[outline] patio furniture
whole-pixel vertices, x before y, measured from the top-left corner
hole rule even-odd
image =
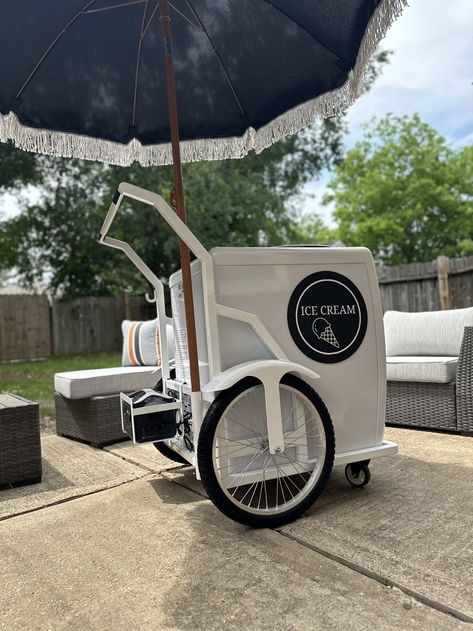
[[[0,486],[7,485],[16,485],[31,484],[41,482],[42,470],[39,417],[39,404],[27,400],[15,394],[0,394]]]
[[[159,378],[156,366],[134,366],[56,373],[55,378],[56,431],[59,435],[84,441],[98,448],[127,438],[121,428],[120,403],[119,392],[130,392],[138,389],[154,387]]]
[[[387,393],[386,422],[392,424],[452,431],[473,435],[473,308],[432,312],[412,313],[389,311],[384,315],[387,362]]]

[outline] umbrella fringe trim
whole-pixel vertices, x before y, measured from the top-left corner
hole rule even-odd
[[[252,149],[259,153],[283,137],[293,134],[312,123],[315,119],[341,115],[363,92],[363,79],[369,60],[390,27],[408,4],[408,0],[382,0],[374,12],[367,26],[358,54],[356,64],[341,87],[329,92],[289,110],[258,130],[249,127],[242,136],[236,137],[181,141],[181,158],[185,162],[242,158]],[[127,145],[81,135],[33,128],[22,125],[14,112],[0,116],[0,142],[11,140],[19,149],[60,157],[89,159],[127,167],[136,161],[145,166],[172,164],[171,144],[144,146],[136,139],[132,139]]]

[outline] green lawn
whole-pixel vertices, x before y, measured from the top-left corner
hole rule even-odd
[[[54,373],[59,372],[97,368],[121,366],[121,356],[117,354],[99,354],[94,355],[67,357],[56,357],[40,361],[21,362],[5,364],[0,364],[0,392],[7,392],[14,393],[40,404],[40,417],[54,416]]]

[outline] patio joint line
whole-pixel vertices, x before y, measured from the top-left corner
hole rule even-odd
[[[387,587],[396,588],[421,603],[444,614],[448,615],[463,622],[473,623],[473,617],[455,608],[435,600],[400,583],[387,577],[372,571],[344,558],[334,554],[316,545],[307,542],[294,535],[279,529],[272,529],[277,533],[303,546],[308,548],[325,557],[338,563]]]
[[[202,493],[189,486],[185,484],[180,480],[170,477],[166,474],[177,470],[175,469],[170,469],[163,471],[161,475],[167,480],[180,486],[180,487],[190,491],[193,493],[210,501],[206,493]],[[183,467],[187,467],[187,465],[183,465]]]
[[[144,480],[149,477],[151,477],[150,473],[145,473],[144,474],[132,479],[121,482],[108,487],[82,493],[81,494],[53,501],[37,507],[17,512],[13,514],[0,517],[0,522],[6,521],[23,515],[40,511],[44,509],[52,507],[72,501],[85,497],[110,490],[140,480]],[[156,475],[156,472],[150,472]]]
[[[174,471],[190,465],[181,464],[177,463],[172,467],[168,469],[162,469],[158,470],[152,469],[146,465],[133,460],[121,454],[111,451],[104,449],[108,454],[112,455],[121,459],[128,463],[138,467],[155,475],[160,475],[167,471]]]

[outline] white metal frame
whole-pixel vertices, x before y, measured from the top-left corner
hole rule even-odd
[[[310,381],[320,378],[318,374],[305,367],[289,361],[287,357],[261,320],[253,314],[216,303],[216,296],[213,260],[209,253],[195,236],[160,195],[128,183],[121,183],[100,231],[99,242],[107,246],[123,251],[154,288],[154,295],[152,300],[156,302],[160,335],[159,340],[162,363],[163,388],[180,386],[191,398],[194,445],[198,444],[199,433],[203,418],[203,401],[212,402],[215,392],[227,389],[245,377],[253,376],[259,379],[264,386],[268,424],[268,437],[270,454],[275,454],[284,450],[284,444],[279,392],[280,379],[287,373],[295,373]],[[127,243],[106,235],[125,196],[153,207],[200,261],[202,272],[204,315],[206,324],[209,370],[209,382],[196,394],[170,378],[166,326],[173,321],[165,315],[164,285]],[[272,355],[274,359],[247,362],[221,372],[218,325],[218,316],[239,321],[250,325],[256,334]],[[384,440],[380,445],[373,448],[338,454],[334,459],[340,464],[373,458],[397,452],[397,445]],[[196,466],[196,457],[191,453],[177,450]]]
[[[157,307],[160,336],[159,344],[163,366],[163,385],[169,378],[169,367],[166,328],[166,323],[171,320],[165,316],[164,285],[131,247],[128,243],[106,236],[125,196],[154,207],[162,217],[200,261],[202,269],[204,308],[204,315],[206,324],[210,382],[202,391],[208,394],[231,386],[235,381],[228,375],[228,380],[223,376],[229,372],[221,373],[218,327],[217,320],[218,316],[229,318],[249,324],[277,361],[250,362],[239,366],[238,375],[242,378],[249,375],[256,376],[262,380],[265,389],[268,424],[268,437],[271,453],[275,454],[284,450],[284,446],[279,396],[279,382],[282,376],[288,372],[300,372],[307,373],[307,369],[287,361],[287,357],[261,321],[256,315],[217,304],[215,294],[215,285],[213,261],[209,253],[195,236],[160,195],[127,183],[121,183],[118,188],[118,196],[113,200],[100,231],[99,242],[110,247],[123,251],[154,288]],[[199,432],[203,418],[202,392],[191,394],[194,443],[197,444]],[[318,378],[317,374],[309,371],[312,378]],[[213,381],[219,375],[223,377],[219,380]]]

